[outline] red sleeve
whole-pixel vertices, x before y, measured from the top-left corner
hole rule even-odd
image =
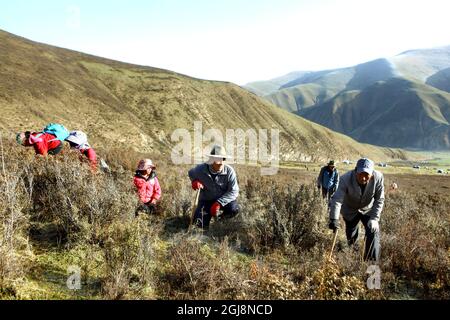
[[[161,194],[162,194],[160,185],[157,177],[155,177],[155,183],[153,192],[152,199],[159,200],[161,198]]]
[[[85,154],[89,161],[93,170],[96,170],[97,166],[97,158],[95,150],[92,148],[88,148],[90,149],[87,149]]]
[[[94,149],[92,148],[90,148],[86,150],[86,155],[87,157],[91,162],[95,162],[97,159],[97,157]]]
[[[35,143],[33,146],[36,154],[40,155],[47,156],[48,152],[48,146],[46,142],[37,142],[39,143]]]
[[[136,186],[139,198],[141,202],[146,203],[150,201],[151,199],[148,198],[147,193],[147,189],[146,182],[145,180],[141,178],[135,177],[134,180],[134,185]]]

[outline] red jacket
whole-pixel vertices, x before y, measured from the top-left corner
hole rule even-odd
[[[91,166],[91,169],[95,171],[97,168],[97,158],[95,150],[93,148],[89,148],[87,149],[82,149],[80,150],[81,154],[85,155],[89,161]]]
[[[161,197],[161,190],[159,182],[157,177],[152,178],[147,180],[137,174],[134,178],[134,185],[136,186],[139,198],[142,203],[147,203],[153,200],[159,200]]]
[[[46,156],[50,150],[51,151],[57,149],[61,146],[61,142],[60,140],[56,140],[56,136],[46,133],[32,133],[31,132],[30,137],[27,142],[26,140],[25,146],[33,146],[36,154]]]

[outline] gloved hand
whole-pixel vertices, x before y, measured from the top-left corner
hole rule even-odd
[[[368,227],[371,231],[373,233],[378,233],[379,231],[379,222],[375,220],[371,219],[368,222]]]
[[[144,202],[144,206],[151,207],[155,207],[156,209],[156,201],[153,199],[149,201],[145,203]]]
[[[146,203],[141,205],[136,209],[135,214],[136,218],[139,214],[140,213],[144,213],[150,215],[151,215],[155,214],[157,209],[155,204],[150,203],[152,202],[148,202]]]
[[[192,188],[195,190],[204,189],[204,185],[198,180],[194,180],[193,182],[192,180]]]
[[[337,219],[330,219],[329,222],[329,229],[333,230],[334,231],[335,231],[340,228],[339,220]]]
[[[212,217],[217,217],[219,211],[221,207],[220,203],[216,202],[211,206],[210,212]]]

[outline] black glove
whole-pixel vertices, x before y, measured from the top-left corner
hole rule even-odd
[[[339,220],[337,219],[330,219],[329,221],[329,225],[328,225],[331,230],[335,231],[340,228]]]
[[[135,216],[138,216],[139,212],[142,212],[148,215],[152,215],[155,214],[157,209],[155,204],[150,203],[152,202],[147,202],[149,203],[142,204],[137,208],[135,212]]]

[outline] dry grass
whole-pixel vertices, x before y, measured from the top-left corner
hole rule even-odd
[[[110,161],[112,172],[93,174],[87,165],[80,162],[77,155],[67,151],[53,158],[35,158],[28,150],[15,147],[12,141],[4,141],[0,181],[0,298],[105,299],[330,299],[449,298],[450,199],[447,194],[413,193],[400,190],[387,195],[386,206],[382,216],[382,259],[380,265],[382,276],[382,290],[368,290],[365,285],[368,265],[360,260],[360,254],[347,247],[341,232],[332,263],[327,258],[332,235],[326,227],[326,205],[319,196],[313,182],[315,171],[300,178],[292,174],[306,173],[298,170],[283,170],[275,177],[258,177],[258,168],[237,166],[241,192],[240,200],[241,214],[233,219],[213,222],[208,232],[187,232],[193,197],[187,176],[187,167],[173,167],[156,157],[164,196],[157,216],[133,218],[137,200],[132,185],[133,169],[141,154],[125,155],[112,151],[116,162]],[[75,292],[65,289],[65,267],[77,264],[82,270],[84,291]],[[57,280],[47,278],[53,273]],[[105,159],[113,156],[105,152]]]

